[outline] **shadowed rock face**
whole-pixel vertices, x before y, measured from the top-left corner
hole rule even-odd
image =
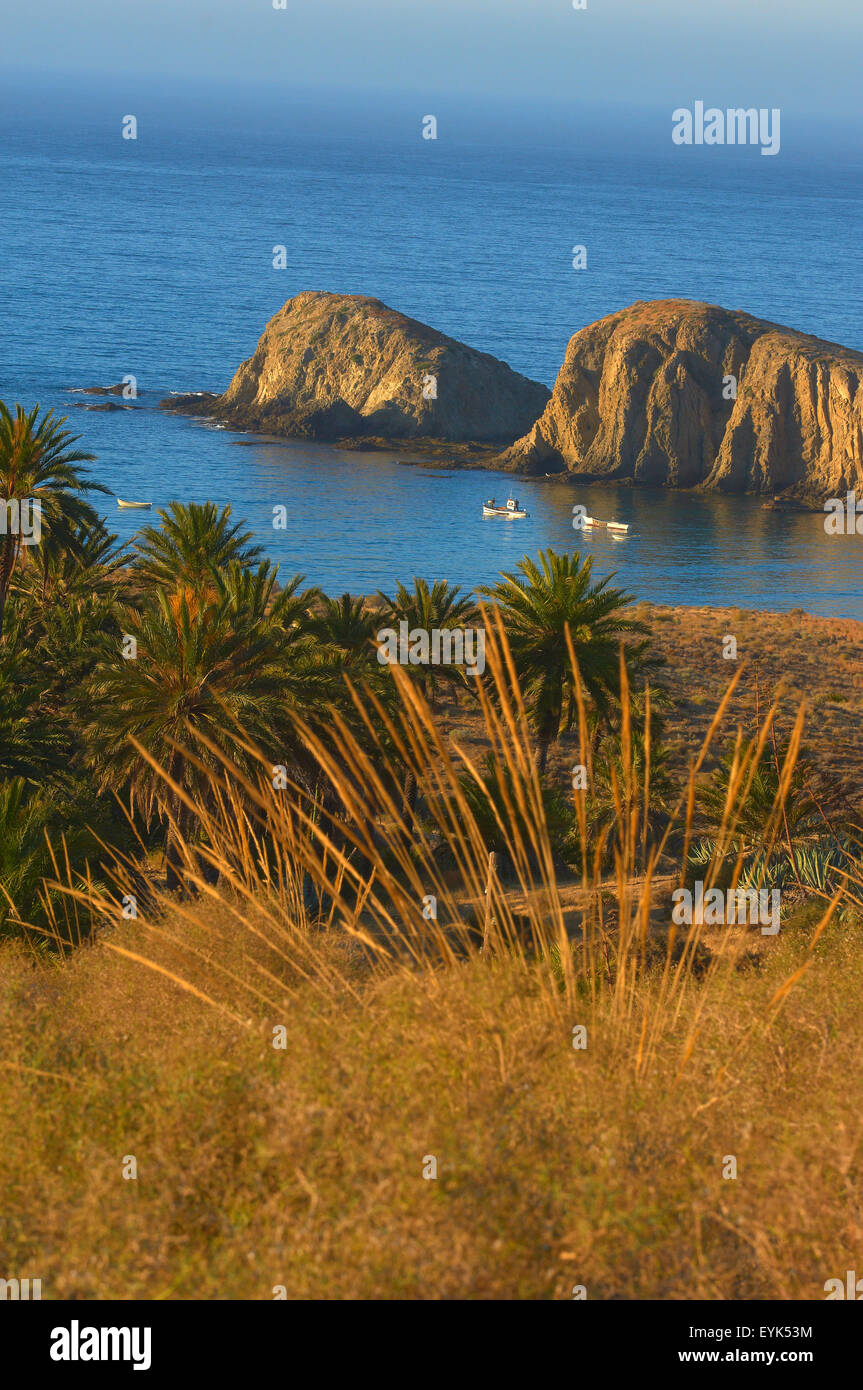
[[[174,407],[204,410],[237,427],[299,437],[328,440],[362,438],[510,442],[531,427],[549,399],[549,389],[518,374],[496,358],[474,350],[392,310],[374,298],[306,291],[291,299],[268,324],[253,356],[241,365],[224,395],[195,403],[185,398],[171,403]]]
[[[691,301],[671,300],[636,304],[581,330],[571,339],[549,403],[534,428],[496,460],[503,467],[526,473],[563,472],[677,487],[702,486],[728,492],[781,493],[817,502],[853,488],[863,492],[863,354],[743,314]],[[734,376],[738,385],[736,399],[724,399],[730,390],[724,379]]]

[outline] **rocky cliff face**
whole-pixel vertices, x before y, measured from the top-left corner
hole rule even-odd
[[[496,358],[468,347],[390,309],[375,298],[306,291],[293,298],[269,321],[253,356],[239,367],[227,391],[221,397],[174,398],[172,408],[204,411],[238,427],[298,437],[335,440],[367,437],[509,443],[530,428],[549,400],[549,389],[516,373]]]
[[[749,316],[692,301],[670,300],[636,304],[581,330],[572,337],[549,404],[532,429],[496,460],[503,467],[534,474],[560,471],[674,487],[702,486],[730,492],[780,493],[816,502],[854,488],[863,492],[863,354]]]

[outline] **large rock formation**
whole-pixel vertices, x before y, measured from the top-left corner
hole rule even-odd
[[[691,301],[673,300],[635,304],[579,331],[571,339],[549,403],[534,428],[496,460],[503,467],[534,474],[567,470],[582,475],[677,487],[702,486],[730,492],[780,493],[817,502],[852,488],[863,491],[863,354],[747,315]]]
[[[241,428],[312,439],[415,439],[508,443],[530,428],[551,396],[547,388],[516,373],[498,359],[468,347],[365,296],[306,291],[292,298],[268,323],[253,356],[241,365],[223,396],[175,397],[165,404],[175,409],[206,413]]]

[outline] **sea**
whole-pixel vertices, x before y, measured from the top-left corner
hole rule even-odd
[[[223,390],[273,314],[290,296],[307,289],[370,294],[552,386],[569,338],[578,328],[638,300],[682,296],[740,309],[863,350],[862,168],[859,156],[795,150],[764,158],[757,149],[696,150],[672,146],[667,128],[598,143],[537,124],[519,138],[492,123],[481,134],[442,120],[436,141],[422,138],[422,105],[390,122],[358,112],[317,120],[294,102],[282,120],[271,105],[140,99],[118,93],[5,92],[0,97],[0,284],[0,399],[58,410],[96,459],[93,474],[117,496],[163,507],[173,500],[229,503],[287,577],[298,572],[332,594],[370,592],[421,576],[475,589],[546,547],[592,555],[595,571],[639,599],[666,604],[715,605],[863,618],[863,536],[827,536],[821,515],[767,512],[758,499],[518,479],[512,485],[528,517],[520,521],[482,520],[482,501],[506,496],[511,479],[488,470],[464,471],[414,449],[362,453],[306,443],[267,440],[159,411],[158,402],[175,392]],[[132,375],[139,393],[133,411],[98,412],[83,388],[110,385]],[[631,524],[625,539],[573,531],[572,506]],[[121,512],[110,496],[101,503],[118,538],[130,541],[144,514]],[[123,139],[123,119],[136,111],[137,139]],[[587,268],[573,269],[575,245],[587,248]],[[287,268],[272,265],[276,246],[286,247]],[[273,529],[276,507],[286,507],[287,525]]]

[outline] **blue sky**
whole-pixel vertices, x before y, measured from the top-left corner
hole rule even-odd
[[[587,0],[587,10],[574,12],[571,0],[287,0],[286,10],[274,10],[272,0],[74,0],[42,0],[25,6],[20,0],[0,0],[4,44],[0,69],[24,76],[59,72],[105,78],[166,78],[216,88],[221,84],[375,94],[377,101],[401,93],[432,111],[436,100],[482,104],[487,111],[532,105],[552,109],[672,109],[700,98],[713,105],[781,106],[784,120],[833,121],[853,140],[861,122],[858,97],[863,10],[859,0],[615,0]]]

